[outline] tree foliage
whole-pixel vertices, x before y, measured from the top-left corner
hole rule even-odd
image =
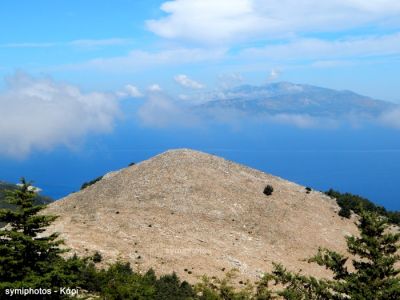
[[[346,218],[351,218],[351,211],[359,215],[363,211],[374,212],[387,217],[388,221],[393,224],[400,225],[400,212],[396,211],[388,211],[383,207],[375,204],[369,200],[360,196],[349,193],[341,193],[332,189],[331,189],[324,193],[332,198],[336,199],[337,203],[340,207],[339,215]]]
[[[96,178],[92,180],[91,180],[88,182],[84,182],[81,186],[80,190],[82,190],[94,184],[99,181],[104,177],[102,176],[100,176]]]
[[[267,196],[273,195],[272,194],[274,190],[274,189],[271,185],[267,185],[264,189],[263,193]]]
[[[225,277],[221,279],[214,277],[210,278],[207,276],[203,276],[201,281],[195,285],[195,289],[197,297],[196,299],[205,300],[218,300],[222,299],[237,300],[268,300],[273,299],[268,287],[265,288],[260,286],[258,289],[248,281],[244,282],[240,282],[245,286],[241,288],[237,286],[237,281],[235,282],[237,278],[237,271],[238,270],[234,269],[226,273]]]
[[[360,220],[357,225],[361,236],[352,236],[347,238],[348,252],[353,256],[352,260],[343,255],[327,249],[319,249],[318,254],[308,261],[325,267],[333,273],[333,279],[317,279],[313,277],[287,271],[282,265],[275,265],[275,270],[264,279],[267,283],[272,280],[276,284],[284,285],[284,289],[277,293],[285,299],[302,299],[306,300],[325,299],[343,300],[347,299],[362,300],[391,300],[400,299],[400,280],[398,276],[400,271],[395,265],[400,259],[398,254],[400,234],[389,232],[387,218],[381,216],[376,213],[362,212]],[[350,262],[352,271],[348,267]]]
[[[18,185],[13,184],[0,181],[0,209],[14,209],[17,207],[14,205],[9,203],[7,199],[7,195],[9,194],[9,191],[15,191],[19,189]],[[49,197],[43,196],[38,193],[35,193],[34,202],[34,204],[41,205],[47,204],[52,202],[54,200]],[[5,223],[0,221],[0,228],[7,224]]]
[[[31,183],[22,179],[20,188],[13,190],[7,192],[6,198],[9,204],[13,205],[15,209],[0,208],[0,221],[8,224],[0,232],[0,292],[7,288],[16,288],[20,287],[29,288],[56,288],[68,285],[71,281],[71,277],[60,255],[64,251],[59,248],[62,243],[57,234],[45,235],[41,235],[45,230],[56,218],[55,216],[47,216],[37,214],[46,207],[43,205],[35,205],[34,201],[37,196],[31,187]]]

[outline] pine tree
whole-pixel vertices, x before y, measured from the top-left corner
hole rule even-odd
[[[397,253],[399,247],[398,243],[400,238],[400,234],[389,233],[387,219],[383,217],[379,217],[376,213],[362,215],[359,226],[361,237],[349,237],[347,241],[349,252],[359,258],[358,260],[353,260],[353,265],[356,271],[352,273],[344,274],[344,279],[346,279],[346,285],[344,285],[345,292],[351,296],[351,299],[380,299],[384,300],[396,299],[400,299],[400,280],[397,276],[400,272],[395,265],[400,259]]]
[[[66,278],[62,275],[64,266],[59,265],[65,262],[60,255],[64,251],[59,248],[63,241],[57,240],[58,234],[54,234],[42,236],[40,234],[44,232],[46,227],[50,225],[57,217],[37,214],[46,207],[42,205],[34,205],[34,199],[36,195],[31,183],[21,178],[21,184],[19,189],[8,192],[7,201],[17,208],[13,209],[0,209],[0,221],[7,224],[4,228],[0,230],[0,292],[6,288],[21,287],[32,287],[50,288],[57,287],[66,282]]]
[[[276,265],[273,273],[268,275],[265,280],[274,280],[276,284],[280,284],[286,287],[278,294],[286,299],[305,299],[309,300],[318,299],[385,300],[400,299],[400,280],[398,276],[400,271],[395,264],[400,261],[398,254],[400,234],[389,232],[387,219],[375,213],[362,212],[360,220],[357,225],[361,236],[352,236],[347,238],[348,252],[354,256],[351,262],[354,270],[349,272],[348,265],[349,258],[328,249],[320,249],[317,255],[310,259],[309,262],[314,262],[331,270],[334,276],[332,280],[320,279],[287,271],[282,265]]]

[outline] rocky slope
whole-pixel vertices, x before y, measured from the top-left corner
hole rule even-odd
[[[237,268],[243,278],[254,280],[266,270],[271,270],[271,262],[281,262],[292,270],[299,270],[319,276],[326,276],[327,272],[302,260],[313,255],[320,246],[344,252],[346,248],[345,236],[356,232],[354,221],[340,218],[337,214],[338,208],[335,201],[318,192],[306,193],[305,187],[259,171],[207,154],[190,150],[172,150],[122,170],[108,174],[96,184],[49,205],[45,213],[61,216],[49,230],[61,232],[67,246],[79,254],[86,255],[98,251],[102,254],[105,263],[119,259],[130,261],[134,268],[145,271],[152,266],[159,274],[175,271],[183,278],[193,281],[202,274],[222,276],[224,271]],[[271,197],[264,195],[263,190],[268,183],[275,189]]]

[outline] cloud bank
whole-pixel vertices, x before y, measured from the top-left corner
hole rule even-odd
[[[400,108],[393,110],[384,114],[380,116],[380,122],[386,126],[397,129],[400,129]]]
[[[232,42],[250,39],[257,37],[268,38],[285,37],[289,35],[313,32],[334,32],[351,29],[371,24],[383,26],[399,25],[400,2],[396,0],[332,0],[328,1],[306,0],[220,0],[175,0],[162,3],[161,10],[167,15],[158,19],[148,20],[147,25],[148,29],[163,38],[187,40],[203,43],[211,43]]]
[[[98,58],[82,63],[67,65],[63,66],[62,69],[71,70],[81,70],[90,69],[99,71],[125,73],[126,72],[136,72],[145,69],[157,68],[161,66],[180,65],[187,65],[222,59],[226,53],[226,49],[220,48],[207,49],[197,48],[181,48],[165,49],[154,51],[133,50],[126,55],[111,57]]]
[[[35,78],[23,73],[17,73],[7,79],[5,89],[0,92],[0,145],[0,154],[16,157],[24,157],[34,149],[43,150],[50,149],[58,145],[70,145],[90,133],[102,133],[111,131],[115,119],[119,114],[118,101],[115,95],[97,92],[89,93],[82,92],[78,87],[68,84],[56,82],[49,78]]]
[[[88,49],[93,48],[117,46],[128,45],[133,41],[129,39],[117,38],[110,38],[108,39],[87,39],[75,40],[67,42],[32,42],[16,43],[12,43],[0,44],[0,48],[41,48],[62,47],[67,47],[84,48]]]
[[[119,91],[116,93],[118,97],[123,98],[140,98],[144,96],[137,86],[136,88],[136,86],[129,84],[128,84],[122,89],[124,90]]]
[[[204,85],[188,77],[187,75],[182,74],[174,77],[174,79],[177,83],[183,87],[193,89],[200,89],[204,88]]]
[[[272,44],[266,47],[250,48],[244,49],[240,55],[243,58],[250,58],[255,59],[260,58],[274,60],[305,60],[303,59],[313,60],[339,58],[362,58],[376,56],[394,55],[400,53],[400,33],[395,33],[378,36],[366,36],[354,38],[350,38],[335,40],[324,40],[313,38],[299,38],[291,40],[283,44]]]
[[[176,100],[160,90],[150,90],[145,102],[139,109],[137,115],[140,121],[144,126],[158,128],[163,128],[172,126],[191,127],[199,122],[198,116],[189,110],[181,102]]]

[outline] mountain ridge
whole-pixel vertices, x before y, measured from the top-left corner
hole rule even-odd
[[[198,105],[198,109],[205,111],[211,111],[215,109],[231,109],[243,112],[255,114],[268,114],[272,115],[288,113],[293,114],[305,114],[317,117],[330,117],[337,118],[344,117],[354,114],[361,115],[365,117],[375,117],[399,107],[396,103],[374,99],[370,97],[361,95],[349,90],[337,90],[305,84],[296,84],[288,82],[279,82],[275,83],[269,83],[260,86],[244,85],[223,91],[209,97],[209,101]]]

